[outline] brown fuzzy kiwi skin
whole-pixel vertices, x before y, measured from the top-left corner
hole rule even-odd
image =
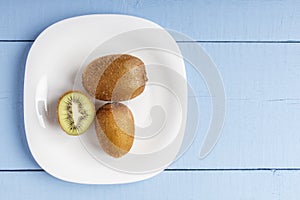
[[[121,103],[107,103],[98,109],[96,116],[96,124],[95,122],[97,136],[100,144],[105,152],[113,157],[118,158],[124,155],[129,152],[133,144],[134,140],[134,119],[132,113],[128,107]]]
[[[61,95],[57,102],[56,111],[56,113],[57,121],[62,130],[66,133],[71,136],[77,136],[82,134],[70,134],[64,130],[60,122],[60,118],[58,112],[60,102],[64,96],[65,96],[71,93],[79,93],[85,96],[87,96],[87,95],[80,91],[75,90],[72,90],[68,91]],[[95,110],[94,111],[95,113]]]
[[[116,54],[112,55],[109,55],[98,58],[90,63],[84,70],[82,76],[82,83],[87,92],[92,96],[97,99],[105,101],[123,101],[132,99],[138,96],[144,91],[147,79],[146,74],[145,66],[143,62],[138,58],[130,55],[124,54]]]

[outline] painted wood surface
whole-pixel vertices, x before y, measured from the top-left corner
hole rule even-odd
[[[50,1],[44,0],[39,1],[31,0],[24,1],[12,0],[12,1],[0,1],[0,39],[5,40],[33,40],[44,29],[50,25],[65,18],[81,15],[99,13],[127,14],[142,17],[156,22],[164,27],[184,33],[197,40],[214,41],[275,41],[300,40],[300,24],[299,20],[300,16],[300,2],[296,0],[288,1],[244,1],[234,0],[224,1],[220,0],[212,1],[206,0],[202,1],[196,0],[159,0],[155,1],[151,0],[114,0],[110,1],[100,0],[79,1],[67,0],[54,0]]]
[[[207,171],[203,172],[193,171],[178,172],[170,171],[165,171],[160,175],[145,181],[130,184],[120,185],[81,185],[64,182],[49,176],[42,172],[9,172],[0,174],[0,195],[6,199],[50,199],[63,200],[67,199],[78,200],[84,199],[95,200],[101,199],[105,200],[116,199],[122,200],[133,199],[143,199],[147,200],[160,199],[180,200],[185,199],[204,199],[208,200],[223,199],[241,199],[245,200],[262,199],[286,199],[293,200],[299,198],[299,184],[300,175],[299,171],[229,171],[225,172],[219,171]]]
[[[26,1],[0,1],[0,117],[2,128],[0,135],[0,199],[151,199],[294,199],[298,199],[300,192],[298,188],[300,181],[300,159],[298,155],[300,148],[299,120],[300,116],[300,86],[299,82],[300,72],[300,2],[295,0],[287,1],[220,1],[146,0],[122,0],[106,1],[102,0],[76,1],[67,0],[39,1],[30,0]],[[201,79],[188,70],[188,78],[196,89],[196,97],[199,101],[201,110],[200,127],[197,138],[188,152],[161,174],[149,180],[131,184],[104,186],[82,185],[63,182],[48,175],[36,164],[29,151],[26,140],[23,122],[22,108],[23,79],[26,56],[33,41],[41,31],[53,23],[69,17],[95,13],[105,13],[126,14],[147,18],[167,28],[181,32],[198,41],[215,62],[223,78],[227,96],[227,115],[222,137],[212,153],[202,161],[198,157],[200,148],[209,119],[209,98]],[[179,42],[178,44],[192,49],[192,43]]]
[[[196,169],[209,168],[213,169],[234,168],[300,168],[300,158],[296,152],[300,152],[300,125],[297,121],[300,117],[300,92],[299,76],[300,72],[300,46],[296,44],[219,44],[214,43],[210,44],[201,44],[215,62],[223,78],[227,96],[227,115],[222,137],[213,152],[203,160],[198,159],[200,146],[210,119],[210,99],[202,81],[188,69],[188,76],[191,84],[195,89],[200,106],[200,126],[198,136],[191,148],[178,162],[174,163],[170,168],[183,169]],[[5,72],[0,74],[0,108],[1,112],[0,117],[6,131],[2,132],[0,143],[0,169],[34,169],[39,168],[33,160],[28,150],[24,131],[22,109],[23,75],[26,56],[31,44],[26,42],[20,43],[0,43],[0,64]],[[194,43],[179,43],[179,46],[188,46]]]

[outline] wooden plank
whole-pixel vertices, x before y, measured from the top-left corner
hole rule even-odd
[[[300,40],[300,6],[300,2],[296,0],[284,1],[240,1],[236,0],[226,1],[199,1],[195,0],[185,1],[174,1],[156,0],[158,1],[124,0],[109,1],[101,0],[77,1],[62,1],[58,0],[46,1],[47,0],[37,1],[32,0],[24,1],[12,0],[12,1],[0,1],[0,40],[30,40],[35,39],[40,32],[51,24],[63,19],[75,16],[89,14],[102,14],[107,13],[132,15],[142,17],[153,21],[167,28],[187,34],[195,40],[212,41],[275,41]]]
[[[224,80],[228,100],[227,105],[227,115],[222,137],[215,149],[205,160],[198,160],[199,151],[209,120],[209,99],[204,89],[202,81],[189,71],[188,75],[196,89],[200,105],[200,124],[199,135],[189,151],[177,162],[169,168],[216,168],[220,169],[227,168],[262,168],[300,167],[300,158],[296,152],[300,152],[300,137],[299,133],[300,127],[298,120],[300,116],[299,104],[300,98],[300,87],[299,83],[300,67],[300,45],[294,44],[211,44],[204,43],[204,47],[218,66]],[[27,53],[31,43],[0,43],[0,64],[2,71],[0,75],[0,119],[3,127],[0,142],[0,169],[39,169],[38,165],[34,162],[28,150],[25,137],[22,114],[22,95],[24,66]],[[185,43],[179,45],[190,45]]]
[[[3,199],[54,199],[58,200],[71,199],[75,200],[84,199],[110,199],[143,199],[147,200],[158,199],[170,199],[174,200],[191,199],[204,199],[208,200],[217,199],[230,199],[234,200],[243,199],[298,199],[300,193],[299,189],[300,171],[229,171],[225,172],[221,171],[199,172],[165,172],[148,180],[132,184],[116,185],[83,185],[64,182],[50,176],[43,172],[10,172],[0,173],[0,194]]]
[[[23,86],[25,63],[26,59],[31,43],[0,43],[0,66],[1,70],[0,77],[0,112],[1,110],[0,119],[2,127],[0,146],[0,161],[2,168],[18,168],[22,166],[26,168],[33,167],[38,168],[38,165],[36,164],[29,151],[25,135],[23,116]]]
[[[299,86],[300,46],[296,44],[287,45],[279,44],[203,44],[205,48],[217,65],[223,78],[227,96],[227,114],[222,137],[212,153],[204,160],[199,159],[199,150],[203,140],[205,131],[209,122],[209,103],[207,102],[206,93],[201,92],[200,102],[201,106],[200,128],[198,137],[188,152],[178,161],[171,166],[171,168],[256,168],[264,167],[271,168],[300,167],[300,163],[297,158],[300,151],[300,144],[299,125],[298,120],[300,116],[299,105]]]

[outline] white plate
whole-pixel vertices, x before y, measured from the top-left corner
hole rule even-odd
[[[161,172],[167,165],[151,169],[146,169],[144,173],[135,173],[129,170],[107,165],[101,161],[103,153],[95,137],[93,126],[82,137],[74,137],[66,135],[59,127],[55,117],[57,99],[65,92],[74,88],[74,81],[83,64],[95,58],[106,54],[117,53],[127,53],[137,56],[145,62],[147,74],[149,80],[145,90],[140,96],[131,101],[125,102],[131,109],[135,118],[137,136],[143,136],[143,127],[147,127],[155,118],[151,118],[150,111],[156,105],[162,106],[165,110],[165,118],[159,119],[158,122],[164,121],[163,129],[157,135],[148,139],[142,139],[136,138],[132,148],[129,156],[125,156],[123,160],[130,159],[138,166],[143,167],[141,163],[130,155],[140,155],[153,154],[150,160],[159,155],[160,151],[171,143],[176,143],[170,154],[162,159],[168,164],[175,158],[180,148],[184,133],[186,117],[187,95],[186,84],[179,85],[179,80],[169,73],[165,73],[168,67],[186,80],[184,63],[177,44],[167,31],[156,24],[147,20],[135,17],[122,15],[87,15],[63,20],[51,26],[41,33],[32,46],[27,59],[24,86],[24,119],[27,139],[31,153],[39,165],[48,173],[60,179],[72,182],[92,184],[108,184],[127,183],[147,179]],[[155,87],[156,83],[162,83],[165,87]],[[152,30],[157,29],[156,35],[146,29]],[[118,159],[111,162],[119,163]],[[174,94],[179,93],[175,99]],[[160,113],[157,117],[161,117]]]

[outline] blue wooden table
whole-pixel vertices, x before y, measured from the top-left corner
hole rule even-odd
[[[0,0],[0,122],[2,129],[0,136],[0,199],[115,199],[250,199],[299,199],[300,169],[300,20],[300,1],[231,1],[131,0],[115,0],[111,1],[97,0],[82,1],[76,0],[29,1],[14,0],[8,1]],[[23,120],[23,83],[26,57],[31,45],[40,32],[53,23],[69,17],[95,13],[106,13],[127,14],[142,17],[153,21],[166,28],[182,32],[201,44],[217,65],[223,78],[227,96],[227,115],[222,137],[212,153],[203,160],[199,160],[199,146],[204,138],[200,135],[187,153],[162,173],[154,178],[136,183],[121,185],[83,185],[64,182],[49,175],[38,166],[31,155],[26,142]],[[199,95],[199,102],[207,101],[206,97]]]

